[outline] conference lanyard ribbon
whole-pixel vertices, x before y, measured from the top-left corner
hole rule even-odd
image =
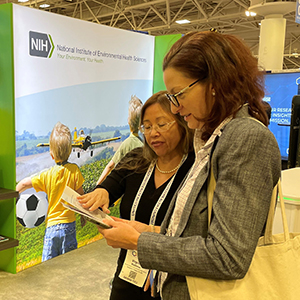
[[[141,267],[138,260],[137,251],[133,250],[127,250],[127,254],[120,273],[119,276],[121,279],[139,287],[143,286],[148,276],[149,270]],[[130,215],[130,220],[134,221],[135,219],[137,208],[149,180],[155,168],[155,160],[150,165],[144,177],[133,203]],[[149,224],[151,225],[155,225],[155,221],[159,210],[167,195],[173,182],[176,175],[171,177],[172,178],[162,193],[152,211]],[[182,165],[186,158],[186,156],[184,156],[181,161],[180,166]]]

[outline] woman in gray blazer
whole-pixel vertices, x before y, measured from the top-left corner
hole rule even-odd
[[[252,55],[249,48],[236,37],[215,32],[194,32],[184,36],[175,43],[165,57],[163,65],[165,85],[169,93],[165,96],[170,100],[172,112],[183,116],[189,127],[195,130],[194,146],[196,155],[195,162],[186,180],[175,194],[161,228],[160,234],[151,232],[151,228],[118,220],[106,222],[114,228],[101,231],[110,246],[138,250],[138,260],[143,268],[158,270],[156,284],[164,300],[181,300],[190,299],[185,276],[193,276],[205,278],[226,280],[243,278],[248,271],[259,237],[263,234],[270,203],[272,191],[280,176],[281,168],[281,158],[277,143],[273,135],[267,128],[268,120],[262,101],[264,94],[263,73],[258,69],[257,61]],[[207,186],[210,170],[212,170],[216,181],[216,187],[214,191],[211,223],[208,230]]]

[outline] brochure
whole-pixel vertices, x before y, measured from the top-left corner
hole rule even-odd
[[[104,223],[103,222],[104,219],[108,219],[113,220],[110,216],[106,214],[101,210],[99,209],[92,212],[87,209],[83,208],[79,202],[78,203],[77,197],[80,196],[77,192],[70,188],[70,187],[66,186],[61,198],[68,203],[62,203],[65,207],[73,211],[82,215],[89,221],[105,229],[111,228],[112,227]]]

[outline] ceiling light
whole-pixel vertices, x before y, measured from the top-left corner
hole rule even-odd
[[[50,7],[50,4],[45,4],[47,3],[39,5],[40,8],[46,8]]]
[[[190,21],[186,19],[181,20],[175,21],[177,24],[186,24],[190,23]]]
[[[28,0],[18,0],[18,2],[23,3],[30,1]]]
[[[249,16],[253,17],[256,16],[256,13],[251,11],[245,11],[246,16],[248,16],[249,18]]]

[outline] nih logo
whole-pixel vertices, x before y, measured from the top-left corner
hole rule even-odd
[[[46,58],[50,58],[52,55],[54,49],[54,45],[50,34],[47,34],[30,31],[29,34],[29,52],[30,56],[34,56]]]

